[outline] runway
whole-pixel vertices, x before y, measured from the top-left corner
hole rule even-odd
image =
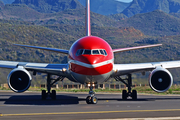
[[[19,93],[0,91],[0,119],[11,119],[15,120],[24,119],[46,120],[53,119],[72,120],[87,119],[111,119],[134,118],[146,118],[169,117],[180,117],[180,95],[166,95],[162,96],[156,95],[148,95],[138,94],[138,100],[134,101],[129,99],[125,101],[121,99],[121,94],[112,94],[96,93],[98,100],[98,104],[95,105],[91,104],[86,104],[85,99],[87,95],[86,93],[57,93],[57,100],[52,100],[49,98],[46,100],[41,100],[41,92],[28,92],[17,94]]]

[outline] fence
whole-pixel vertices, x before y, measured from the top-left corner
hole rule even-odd
[[[125,89],[126,87],[126,85],[118,84],[96,84],[93,89]],[[61,85],[55,84],[57,85],[53,85],[52,88],[56,88],[59,89],[57,88],[70,89],[83,89],[88,88],[86,89],[90,88],[88,86],[83,84],[79,84],[65,85]],[[1,88],[5,87],[3,88],[9,88],[7,83],[3,84],[1,84]],[[137,85],[136,84],[131,87],[142,86],[146,86],[146,84],[142,84],[141,86],[141,84]],[[46,84],[42,84],[41,83],[40,88],[46,88]],[[37,85],[34,85],[34,87],[37,87]]]
[[[95,89],[125,89],[126,87],[126,85],[118,84],[97,84],[92,88]],[[69,85],[60,85],[60,87],[57,83],[57,85],[52,86],[52,88],[56,88],[59,89],[57,88],[70,89],[83,89],[88,88],[86,89],[90,88],[86,85],[81,84]],[[132,87],[143,86],[148,86],[145,84],[140,84],[136,85],[137,84],[133,85],[132,86]],[[39,87],[44,88],[46,88],[46,86],[47,85],[43,84]]]

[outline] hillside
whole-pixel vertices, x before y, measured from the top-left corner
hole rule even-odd
[[[32,21],[36,19],[39,19],[43,17],[43,14],[40,13],[32,9],[25,5],[8,4],[7,4],[3,6],[1,6],[0,17],[2,19],[10,19],[19,20]]]
[[[176,13],[180,12],[180,1],[178,0],[133,0],[133,1],[130,5],[130,6],[125,9],[122,13],[129,17],[130,17],[136,14],[140,13],[144,13],[151,12],[158,9],[159,10],[161,10],[167,13]]]
[[[134,27],[129,28],[119,27],[120,28],[110,27],[106,27],[92,26],[92,35],[97,36],[99,36],[105,39],[106,40],[110,40],[110,41],[114,39],[123,38],[123,39],[127,37],[130,38],[138,37],[142,37],[145,35],[140,31],[133,28]],[[84,26],[80,26],[68,25],[61,24],[59,25],[46,25],[44,26],[55,31],[66,34],[71,35],[78,39],[84,36],[85,36],[85,28]]]
[[[28,7],[27,5],[21,4],[9,4],[3,5],[2,3],[0,14],[0,19],[12,20],[16,20],[32,22],[37,25],[56,24],[60,24],[79,25],[85,25],[85,14],[84,9],[73,9],[75,10],[70,9],[55,13],[40,13],[33,9]],[[90,23],[94,26],[115,26],[117,25],[116,21],[113,20],[105,16],[95,13],[91,12],[91,17],[92,23]]]
[[[162,35],[162,36],[175,35],[179,35],[180,33],[180,19],[179,19],[176,17],[170,15],[162,11],[158,10],[156,10],[156,11],[134,15],[134,16],[124,20],[121,20],[119,23],[124,26],[133,26],[134,28],[139,30],[143,32],[144,34],[153,36],[157,36]]]
[[[69,9],[80,9],[84,8],[79,2],[78,0],[16,0],[12,3],[15,4],[25,4],[29,7],[39,12],[44,13],[51,13],[63,11]]]

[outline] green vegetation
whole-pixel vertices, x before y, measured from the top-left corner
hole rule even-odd
[[[154,94],[160,95],[173,94],[180,94],[180,86],[178,85],[173,85],[169,90],[163,93],[157,93],[152,90],[149,86],[134,87],[133,89],[137,90],[138,93]],[[57,88],[59,89],[52,88],[58,92],[76,92],[74,93],[81,92],[87,92],[85,93],[89,92],[89,89],[85,88],[87,89],[79,89],[73,88],[69,89]],[[94,92],[99,93],[99,92],[102,93],[100,92],[107,93],[122,93],[122,90],[124,89],[107,89],[109,88],[104,89],[98,88],[100,89],[94,89]],[[40,92],[42,90],[46,90],[45,88],[35,87],[31,87],[27,90],[30,91],[38,91]],[[9,88],[1,87],[0,86],[0,90],[10,90]]]

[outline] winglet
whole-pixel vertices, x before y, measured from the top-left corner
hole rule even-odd
[[[86,36],[91,36],[91,31],[90,18],[90,0],[87,0],[86,3]]]

